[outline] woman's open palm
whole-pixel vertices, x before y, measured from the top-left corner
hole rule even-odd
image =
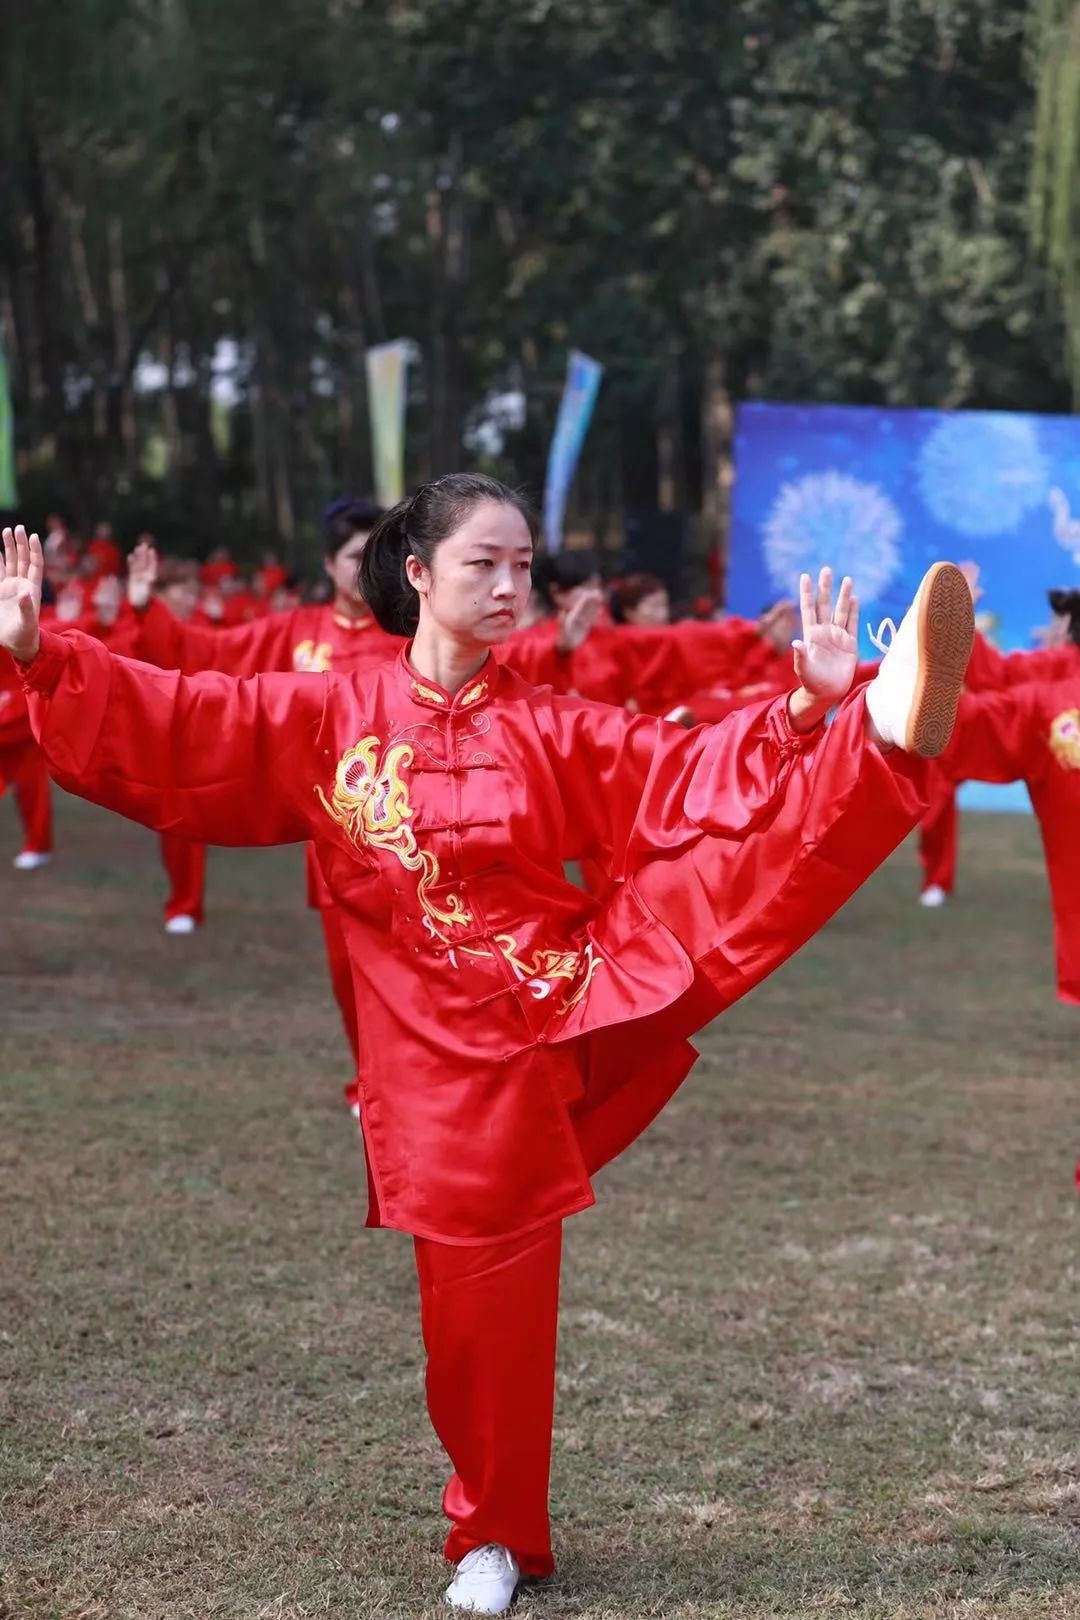
[[[858,663],[858,626],[859,606],[850,577],[843,578],[834,611],[832,603],[832,569],[825,567],[820,570],[816,594],[810,575],[802,574],[800,581],[800,604],[803,636],[793,644],[796,677],[807,691],[830,704],[840,701],[850,690]]]
[[[39,618],[44,567],[40,540],[36,534],[28,536],[22,525],[14,529],[6,528],[2,531],[3,557],[0,563],[0,645],[22,661],[29,662],[36,654],[39,641]]]

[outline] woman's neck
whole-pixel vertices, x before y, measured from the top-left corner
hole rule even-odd
[[[438,685],[453,696],[474,677],[487,660],[489,649],[471,640],[464,642],[441,633],[428,623],[419,625],[413,641],[410,660],[417,672]]]
[[[334,611],[343,617],[356,620],[369,616],[370,610],[365,602],[361,599],[336,591],[334,597],[332,605]]]

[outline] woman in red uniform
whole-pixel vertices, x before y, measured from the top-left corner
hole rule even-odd
[[[1051,645],[1036,649],[1002,653],[981,635],[976,635],[964,685],[973,693],[1001,691],[1032,682],[1048,683],[1080,676],[1080,592],[1073,590],[1052,590],[1047,594],[1060,638]],[[919,855],[924,877],[920,898],[922,905],[933,908],[946,904],[954,891],[958,856],[959,817],[956,800],[957,782],[944,777],[932,796],[930,812],[920,829]],[[981,594],[978,565],[969,563],[962,565],[976,604]]]
[[[1080,793],[1080,669],[1071,679],[1031,682],[998,691],[965,695],[961,700],[954,739],[935,767],[953,782],[972,780],[999,783],[1024,781],[1029,791],[1043,840],[1053,909],[1059,999],[1070,1005],[1080,1005]]]
[[[31,729],[24,694],[16,671],[7,659],[0,660],[0,798],[11,788],[23,830],[22,846],[12,862],[16,870],[30,872],[50,864],[53,853],[53,816],[48,766]],[[92,611],[79,620],[75,627],[113,642],[121,650],[125,650],[118,622],[122,598],[114,577],[103,575],[93,590]],[[62,622],[53,607],[43,611],[43,619]]]
[[[6,575],[0,582],[0,644],[21,660],[33,723],[57,778],[72,790],[152,826],[173,825],[195,839],[240,844],[311,840],[338,907],[364,1016],[361,1022],[362,1125],[368,1165],[369,1221],[415,1235],[431,1417],[455,1468],[445,1494],[454,1607],[501,1614],[521,1577],[553,1569],[547,1506],[562,1219],[594,1202],[589,1176],[642,1131],[687,1073],[695,1055],[686,1037],[778,966],[830,916],[911,828],[921,812],[922,760],[947,742],[971,642],[972,601],[960,574],[945,563],[930,571],[872,687],[848,699],[827,731],[822,719],[847,691],[856,665],[857,607],[845,580],[834,611],[829,578],[802,582],[803,637],[796,651],[796,690],[696,733],[530,685],[491,658],[527,601],[534,528],[518,497],[489,479],[456,474],[425,486],[378,524],[363,554],[361,589],[387,631],[414,637],[396,658],[361,677],[180,675],[117,659],[88,638],[37,631],[40,546],[22,530],[4,532]],[[605,862],[618,887],[602,907],[564,880],[563,861],[586,852]]]
[[[367,500],[345,496],[331,504],[324,514],[325,548],[324,569],[335,591],[330,604],[312,604],[223,630],[200,628],[173,615],[153,594],[160,564],[151,546],[137,547],[129,568],[129,600],[137,615],[138,633],[132,655],[161,667],[191,674],[214,669],[240,678],[277,671],[358,675],[398,654],[401,642],[380,627],[358,588],[358,567],[369,534],[383,510]],[[310,846],[307,852],[308,902],[319,911],[333,989],[355,1066],[359,1061],[359,1038],[355,994],[344,936],[332,896]],[[565,657],[587,632],[588,622],[563,626],[557,636],[539,641],[517,635],[499,654],[530,680],[561,685]],[[200,848],[168,834],[168,847],[182,861]],[[344,1088],[350,1107],[357,1112],[355,1080]]]
[[[128,596],[138,619],[133,655],[157,666],[190,674],[213,669],[241,678],[274,671],[359,674],[397,653],[400,645],[380,628],[357,590],[357,568],[368,534],[383,512],[373,503],[350,497],[333,502],[324,515],[325,543],[324,569],[334,589],[331,603],[307,605],[222,629],[200,625],[174,612],[154,594],[160,567],[156,551],[149,544],[137,547],[129,562]],[[308,904],[319,911],[333,989],[355,1066],[358,1061],[358,1036],[355,997],[344,939],[331,897],[310,847],[307,853]],[[162,837],[163,855],[178,863],[178,878],[194,874],[197,861],[205,862],[205,848],[168,832]]]
[[[47,764],[31,730],[25,698],[17,671],[8,659],[4,659],[0,668],[0,797],[11,787],[22,826],[22,844],[12,863],[18,871],[33,871],[49,863],[52,857],[53,840],[51,795]]]

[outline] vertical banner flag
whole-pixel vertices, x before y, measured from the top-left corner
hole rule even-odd
[[[13,414],[6,360],[2,344],[0,344],[0,508],[14,509],[18,503],[15,471]]]
[[[582,446],[588,429],[604,369],[602,365],[580,351],[572,350],[569,357],[566,380],[548,460],[544,497],[544,526],[547,548],[554,553],[561,549],[565,506]]]
[[[407,367],[412,345],[408,340],[397,340],[367,349],[366,367],[376,501],[385,508],[402,500],[404,492],[404,447]]]

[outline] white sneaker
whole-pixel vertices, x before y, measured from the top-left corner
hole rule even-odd
[[[458,1565],[455,1577],[445,1595],[449,1606],[484,1614],[502,1614],[510,1607],[520,1579],[520,1568],[512,1554],[502,1545],[492,1543],[473,1549]]]
[[[189,935],[195,932],[197,924],[192,915],[180,914],[167,919],[165,923],[165,933],[172,935]]]
[[[16,870],[25,871],[36,870],[49,864],[53,856],[49,853],[24,850],[14,857],[13,865]]]
[[[921,906],[930,909],[936,909],[945,905],[949,898],[948,892],[939,885],[930,885],[921,892],[919,902]]]
[[[970,589],[962,572],[951,563],[935,563],[926,574],[898,630],[891,620],[885,620],[869,638],[884,655],[876,677],[867,690],[867,706],[870,717],[884,742],[929,759],[942,753],[950,739],[974,636],[974,610]]]

